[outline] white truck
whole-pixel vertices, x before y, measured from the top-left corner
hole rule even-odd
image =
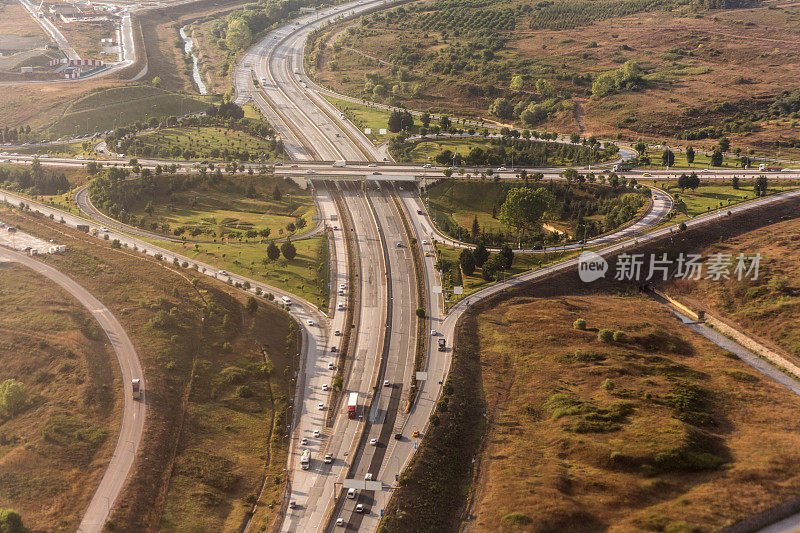
[[[338,168],[342,168],[346,166],[346,161],[344,160],[338,160],[333,163],[333,167]]]
[[[301,468],[304,470],[308,470],[310,467],[310,463],[311,453],[309,449],[305,449],[302,454],[301,457],[300,464],[301,462]]]
[[[293,303],[292,302],[291,299],[286,296],[283,296],[281,299],[284,305],[289,306]]]

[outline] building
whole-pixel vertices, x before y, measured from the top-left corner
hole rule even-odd
[[[54,4],[49,7],[49,12],[53,15],[68,18],[78,17],[78,16],[82,15],[82,11],[74,5],[70,4]]]

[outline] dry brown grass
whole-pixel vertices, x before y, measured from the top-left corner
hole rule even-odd
[[[797,494],[800,482],[790,465],[796,463],[798,440],[790,414],[800,409],[800,398],[685,328],[668,311],[644,297],[594,294],[553,298],[518,298],[494,307],[478,316],[484,390],[489,407],[485,448],[481,454],[472,530],[586,531],[601,530],[713,531]],[[595,414],[561,414],[546,403],[558,392],[603,409],[623,402],[630,405],[631,413],[618,419],[607,432],[581,432],[576,423],[598,422]],[[710,392],[706,410],[714,421],[697,428],[677,419],[669,400],[675,382],[690,382]],[[659,462],[658,453],[677,448],[692,449],[687,440],[699,432],[710,440],[700,448],[724,460],[720,469],[678,468],[671,462]],[[585,318],[591,327],[626,331],[626,342],[607,344],[598,342],[596,332],[572,329],[576,318]],[[521,528],[508,526],[509,513],[520,513],[533,521]],[[603,358],[593,362],[587,354]],[[613,381],[613,390],[602,384]]]
[[[511,75],[521,74],[530,80],[522,92],[509,93],[514,100],[533,90],[533,81],[540,76],[549,79],[559,92],[569,92],[575,101],[585,100],[583,133],[612,137],[619,133],[632,138],[642,135],[655,139],[668,138],[681,131],[719,123],[736,113],[761,110],[781,91],[794,89],[785,82],[800,75],[800,38],[796,37],[800,24],[797,5],[770,2],[759,8],[708,12],[698,15],[658,11],[598,22],[593,25],[558,31],[550,30],[530,31],[527,18],[521,18],[514,32],[506,35],[510,40],[501,57],[527,64],[495,81],[492,68],[484,78],[481,73],[445,74],[428,72],[431,60],[425,57],[455,40],[451,35],[446,41],[439,32],[405,28],[395,24],[375,23],[365,37],[336,53],[328,46],[318,67],[321,80],[336,90],[360,97],[366,72],[377,72],[391,80],[390,66],[365,58],[363,53],[388,62],[402,44],[423,54],[424,60],[408,69],[413,78],[409,84],[419,83],[423,89],[421,97],[405,93],[397,101],[416,109],[434,109],[490,118],[487,109],[494,97],[476,96],[467,89],[489,82],[499,89],[507,90]],[[635,60],[648,72],[648,88],[640,92],[627,92],[598,100],[590,99],[590,84],[576,85],[568,78],[573,74],[597,74],[618,68],[625,60]],[[761,133],[733,136],[734,145],[766,151],[776,138],[797,139],[800,135],[796,126],[784,132],[767,125]],[[582,126],[570,112],[560,112],[538,127],[566,132],[579,132]],[[330,59],[336,58],[340,68],[332,72],[327,65]],[[330,37],[339,34],[341,26],[330,29]],[[668,55],[674,49],[684,50],[685,55]],[[729,103],[734,109],[716,109],[722,103]]]
[[[0,35],[8,35],[22,37],[33,37],[39,39],[44,43],[49,42],[50,38],[22,5],[13,1],[4,0],[0,5]]]
[[[222,530],[243,519],[243,497],[258,490],[268,451],[280,467],[270,462],[270,469],[283,467],[287,445],[285,440],[270,441],[265,429],[273,424],[273,403],[293,393],[287,390],[292,371],[283,369],[295,360],[294,345],[287,346],[288,322],[285,315],[273,309],[260,311],[254,319],[243,312],[242,297],[235,289],[201,276],[196,289],[191,282],[194,271],[160,263],[135,251],[112,249],[108,243],[32,215],[3,211],[3,219],[27,232],[68,245],[68,253],[44,259],[89,288],[117,316],[137,348],[148,383],[149,410],[144,437],[132,475],[112,514],[112,522],[126,530],[153,530],[164,518],[179,517],[179,524],[193,520],[202,521],[201,529]],[[205,487],[200,476],[189,483],[181,483],[181,475],[196,466],[202,475],[204,464],[191,459],[195,450],[210,450],[238,477],[235,484]],[[243,383],[207,386],[222,368],[233,365],[246,369]],[[275,374],[269,380],[272,396],[265,391],[266,382],[250,365],[263,357],[257,343],[262,343]],[[162,331],[149,323],[157,311],[174,309],[176,325]],[[205,492],[219,505],[213,513],[197,506]],[[235,388],[244,383],[254,391],[253,398],[238,398]],[[183,514],[172,502],[196,506]],[[201,329],[201,318],[205,316],[205,327]],[[273,490],[280,490],[283,485],[275,484]],[[194,385],[191,375],[201,382]],[[215,420],[205,416],[214,412]]]
[[[83,59],[99,59],[105,61],[117,61],[117,54],[109,55],[104,55],[100,54],[101,49],[100,44],[100,39],[107,38],[112,38],[116,42],[116,25],[111,22],[99,23],[62,23],[58,24],[59,28],[67,40],[80,56]]]
[[[80,304],[58,286],[24,267],[11,263],[0,263],[0,361],[0,381],[13,378],[23,382],[32,396],[30,407],[12,419],[0,414],[0,508],[12,508],[21,513],[27,527],[37,530],[75,529],[102,475],[116,442],[121,404],[118,365],[105,337],[92,340],[81,332],[83,322],[91,316]],[[69,427],[85,430],[83,438]]]

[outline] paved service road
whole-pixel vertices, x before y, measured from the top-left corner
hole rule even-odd
[[[127,479],[133,465],[142,437],[146,412],[146,384],[139,359],[132,343],[121,325],[105,305],[104,305],[85,289],[66,275],[52,267],[21,253],[6,249],[0,249],[0,256],[23,265],[55,282],[79,301],[92,315],[106,334],[114,350],[120,365],[123,388],[123,406],[122,423],[116,446],[108,466],[80,524],[78,531],[85,532],[101,532],[109,514]],[[142,380],[145,391],[140,401],[133,400],[131,380],[136,378]]]

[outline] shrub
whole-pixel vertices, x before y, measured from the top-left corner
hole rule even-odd
[[[0,386],[0,407],[6,414],[12,418],[24,410],[29,403],[29,395],[26,387],[23,383],[11,378],[4,380]]]
[[[177,326],[176,321],[174,317],[169,313],[163,310],[159,310],[148,323],[152,327],[157,329],[166,330],[171,330]]]
[[[246,385],[243,385],[236,388],[235,395],[241,398],[251,398],[254,394],[251,388]]]
[[[624,332],[619,330],[614,332],[613,337],[614,342],[624,342],[626,338],[626,336]]]
[[[615,388],[615,384],[612,380],[608,379],[607,379],[603,381],[602,385],[601,385],[604,390],[609,391],[613,390]]]
[[[527,525],[532,523],[532,519],[526,515],[522,513],[518,512],[511,512],[502,517],[501,522],[507,525],[516,525],[520,526]]]
[[[417,308],[416,312],[416,316],[421,319],[424,319],[426,315],[425,310],[422,308]]]
[[[609,343],[613,341],[614,334],[611,330],[607,329],[601,329],[598,333],[598,340],[605,343]]]
[[[587,323],[585,319],[581,318],[578,319],[573,322],[573,328],[575,329],[582,330],[586,330],[587,328]]]

